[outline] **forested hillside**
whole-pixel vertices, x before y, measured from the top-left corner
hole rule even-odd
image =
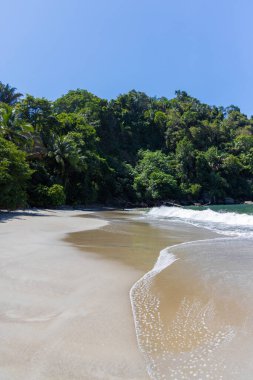
[[[177,91],[173,99],[148,97],[145,93],[133,91],[119,96],[114,100],[101,99],[85,90],[70,91],[65,95],[55,101],[50,101],[44,98],[36,98],[30,95],[23,96],[12,87],[0,82],[0,208],[9,209],[26,206],[46,207],[67,204],[72,205],[107,204],[125,206],[146,204],[151,205],[167,201],[186,203],[197,202],[223,202],[226,197],[233,197],[236,201],[253,200],[253,119],[241,113],[239,107],[233,106],[226,108],[206,105],[182,91]]]

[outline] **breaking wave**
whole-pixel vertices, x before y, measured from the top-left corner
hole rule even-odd
[[[130,296],[137,338],[139,347],[144,356],[150,378],[154,380],[210,378],[219,380],[229,378],[234,380],[240,377],[240,365],[244,368],[244,379],[251,379],[253,368],[249,358],[252,353],[251,341],[245,338],[252,333],[252,316],[253,301],[247,289],[252,286],[251,275],[251,248],[253,233],[253,214],[230,212],[223,210],[219,212],[209,209],[199,210],[180,207],[161,207],[153,208],[144,214],[147,219],[161,221],[183,222],[230,236],[186,242],[168,247],[162,250],[153,268],[135,283],[131,289]],[[171,298],[161,299],[161,288],[154,288],[155,280],[169,267],[174,265],[178,268],[174,280],[187,284],[182,294],[177,292],[174,281],[170,290]],[[220,296],[225,310],[231,310],[231,316],[240,314],[240,310],[243,310],[241,323],[234,323],[232,317],[223,317],[219,303]],[[200,282],[197,294],[186,291],[192,287],[192,280],[188,272],[190,268],[196,268],[198,275],[192,279]],[[178,300],[177,311],[169,323],[166,319],[167,311],[173,315],[169,305],[173,303],[175,296]],[[202,289],[210,290],[210,294],[204,302],[200,296]],[[237,358],[244,343],[245,347],[243,355]],[[170,276],[162,281],[172,281]]]
[[[147,212],[146,216],[149,218],[158,219],[169,219],[173,221],[180,221],[184,222],[189,223],[196,226],[206,228],[214,231],[220,233],[228,235],[246,236],[253,237],[253,214],[244,214],[233,212],[227,212],[223,211],[219,212],[209,209],[201,210],[195,210],[187,208],[175,207],[170,207],[162,206],[153,208]]]

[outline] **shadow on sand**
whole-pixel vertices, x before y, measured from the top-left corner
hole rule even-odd
[[[12,219],[19,219],[26,216],[35,216],[39,217],[50,216],[52,216],[47,213],[49,210],[43,209],[45,210],[33,209],[31,210],[24,210],[8,211],[4,211],[0,210],[0,223],[3,223],[8,221]],[[56,212],[56,210],[50,210],[50,212]]]

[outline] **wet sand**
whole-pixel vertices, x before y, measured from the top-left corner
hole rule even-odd
[[[212,232],[184,224],[170,223],[166,228],[154,223],[150,224],[140,219],[135,220],[135,213],[115,212],[107,212],[93,215],[93,217],[100,217],[110,221],[110,224],[103,227],[96,231],[90,231],[78,232],[69,234],[65,240],[77,247],[84,252],[91,252],[113,263],[117,262],[121,263],[132,272],[138,270],[139,276],[129,285],[127,290],[124,295],[125,299],[129,297],[129,291],[135,282],[154,266],[161,250],[168,246],[184,242],[217,237],[217,234]],[[139,294],[139,306],[141,310],[139,316],[140,320],[144,323],[142,332],[146,333],[144,325],[147,321],[151,330],[154,325],[152,317],[157,318],[154,312],[155,304],[149,304],[148,310],[145,310],[145,297],[147,296],[146,289]],[[158,280],[155,284],[155,294],[158,290],[159,295],[166,292],[167,282],[163,283]],[[180,286],[184,287],[184,277],[178,276],[176,281],[179,293],[180,291]],[[154,344],[154,347],[158,347],[156,339],[153,340],[149,331],[149,343]],[[166,306],[164,312],[168,311],[169,306]],[[143,315],[143,311],[146,311],[146,315]],[[145,366],[149,366],[148,361]],[[167,380],[171,377],[165,377]],[[171,311],[167,315],[171,315]],[[146,354],[142,357],[146,358]]]
[[[144,355],[151,378],[156,380],[167,379],[187,380],[192,379],[235,380],[240,379],[251,380],[253,371],[252,359],[253,351],[252,341],[253,331],[253,294],[252,273],[253,269],[252,254],[252,241],[240,239],[222,238],[181,245],[168,249],[164,258],[168,260],[171,255],[171,264],[160,272],[156,265],[154,269],[137,282],[132,290],[132,300],[134,311],[139,345]]]
[[[131,213],[113,212],[102,215],[112,223],[101,228],[96,235],[92,232],[83,232],[70,234],[67,240],[81,249],[98,254],[111,262],[121,262],[128,267],[142,272],[143,276],[134,285],[131,290],[131,298],[139,347],[145,359],[147,371],[152,379],[157,380],[214,379],[235,380],[239,378],[251,380],[253,367],[250,363],[253,354],[252,343],[253,288],[251,279],[253,267],[251,241],[223,237],[213,232],[181,223],[148,221],[131,219]],[[158,263],[156,263],[160,250],[173,246],[160,255]]]
[[[220,368],[210,354],[207,362],[198,348],[204,345],[204,349],[212,351],[221,342],[228,342],[234,336],[230,324],[241,326],[240,307],[235,303],[233,319],[230,310],[223,302],[226,297],[215,303],[216,311],[224,316],[222,328],[218,329],[220,318],[213,319],[213,305],[209,302],[210,295],[200,274],[207,273],[213,260],[207,261],[203,267],[199,268],[200,256],[193,264],[183,260],[192,251],[186,247],[176,252],[180,259],[149,281],[145,281],[132,292],[132,300],[135,313],[135,326],[129,296],[129,292],[133,285],[153,267],[162,248],[194,240],[218,238],[215,233],[185,224],[147,222],[138,218],[138,213],[117,211],[92,213],[65,211],[50,212],[42,211],[34,215],[19,215],[0,224],[1,243],[0,248],[1,265],[0,270],[0,378],[4,380],[28,379],[51,380],[79,379],[96,380],[140,380],[149,379],[148,371],[153,379],[191,379],[198,378],[227,379],[221,376]],[[196,367],[200,363],[213,369],[206,373],[203,367]],[[211,241],[210,252],[216,251]],[[135,327],[138,334],[139,349],[137,344]]]
[[[5,218],[0,224],[1,243],[0,248],[1,265],[0,270],[0,380],[49,380],[102,379],[109,380],[124,379],[143,380],[148,378],[143,360],[137,346],[128,293],[131,286],[142,273],[137,270],[131,270],[122,264],[104,260],[98,255],[82,252],[62,240],[67,232],[96,229],[106,225],[106,221],[75,216],[86,213],[67,211],[57,211],[53,212],[42,211],[35,213],[17,213],[15,217]]]
[[[207,239],[219,236],[215,233],[210,231],[185,224],[170,223],[161,227],[161,224],[149,223],[140,217],[140,213],[136,213],[132,211],[105,211],[107,212],[93,213],[92,217],[98,219],[106,220],[110,223],[98,230],[90,231],[80,231],[69,234],[64,240],[85,252],[90,252],[98,254],[105,259],[119,262],[124,264],[139,271],[143,274],[150,270],[159,256],[159,252],[166,247],[176,244],[201,239]]]

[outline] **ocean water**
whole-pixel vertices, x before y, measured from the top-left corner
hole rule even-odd
[[[134,284],[130,293],[138,343],[146,361],[147,371],[153,380],[168,379],[199,379],[253,379],[253,373],[253,239],[253,205],[237,205],[235,206],[193,207],[189,208],[163,207],[150,209],[141,215],[142,220],[162,228],[169,228],[170,224],[181,226],[190,225],[215,232],[214,236],[208,239],[204,236],[199,239],[169,246],[162,249],[153,268]]]

